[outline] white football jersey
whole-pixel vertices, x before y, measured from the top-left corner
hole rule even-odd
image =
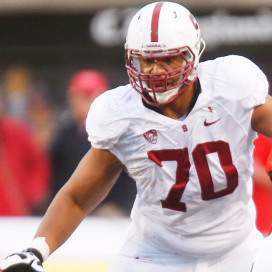
[[[111,150],[125,166],[128,173],[135,180],[137,187],[137,195],[132,214],[132,220],[147,241],[170,251],[195,256],[222,254],[239,244],[251,231],[255,223],[255,212],[252,200],[252,184],[251,177],[253,170],[252,163],[253,141],[257,135],[251,128],[251,117],[254,107],[264,103],[268,90],[268,83],[266,77],[257,66],[247,59],[237,56],[229,56],[201,63],[198,70],[201,87],[201,92],[193,108],[186,118],[182,121],[169,118],[143,106],[141,96],[129,85],[119,87],[103,94],[94,101],[89,112],[86,123],[89,139],[94,147]]]

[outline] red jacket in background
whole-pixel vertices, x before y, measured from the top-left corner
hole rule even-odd
[[[266,182],[263,180],[258,180],[254,179],[253,199],[255,203],[257,212],[257,216],[256,225],[259,230],[266,236],[270,233],[272,225],[272,184],[270,181]],[[269,153],[272,146],[272,141],[268,138],[258,134],[258,138],[254,142],[255,147],[254,151],[253,156],[254,161],[258,163],[263,169],[261,170],[265,171],[267,159]]]
[[[48,193],[50,168],[46,152],[38,144],[28,127],[20,121],[7,117],[2,117],[0,120],[0,215],[5,216],[15,216],[32,214],[36,207],[42,203]]]

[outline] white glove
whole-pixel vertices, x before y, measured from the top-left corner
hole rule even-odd
[[[47,272],[43,269],[42,262],[42,256],[39,251],[35,250],[28,249],[24,251],[21,251],[23,252],[13,254],[9,256],[1,262],[0,267],[0,272]]]

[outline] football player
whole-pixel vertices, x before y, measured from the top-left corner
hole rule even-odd
[[[262,241],[262,236],[257,230],[255,224],[255,213],[252,197],[252,160],[253,142],[257,132],[272,138],[272,101],[268,93],[269,86],[265,75],[253,62],[241,56],[228,56],[198,63],[205,46],[197,22],[192,14],[181,5],[171,2],[156,2],[147,5],[138,11],[130,23],[125,46],[126,65],[130,84],[105,92],[93,102],[87,117],[86,128],[93,147],[83,158],[72,176],[56,196],[45,215],[31,243],[23,252],[12,255],[2,262],[1,269],[5,272],[15,272],[18,267],[32,267],[32,271],[43,271],[41,263],[69,237],[86,215],[96,207],[109,192],[123,167],[135,181],[137,186],[137,195],[132,212],[132,220],[125,242],[109,268],[109,272],[140,272],[144,271],[169,272],[250,272],[255,253]]]

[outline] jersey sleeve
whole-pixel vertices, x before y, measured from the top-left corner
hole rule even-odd
[[[224,60],[219,63],[219,70],[222,77],[218,78],[223,78],[228,82],[229,90],[225,89],[223,95],[227,97],[232,100],[239,100],[245,108],[253,108],[264,103],[265,103],[265,99],[268,92],[269,86],[268,81],[265,75],[258,66],[248,59],[244,57],[238,56],[233,56],[224,57]],[[219,80],[217,83],[218,84],[222,83]]]
[[[88,113],[86,121],[86,128],[88,135],[88,139],[95,148],[104,149],[108,149],[113,153],[122,161],[118,152],[118,148],[115,147],[120,141],[120,137],[122,137],[128,129],[128,124],[125,118],[122,118],[122,116],[118,99],[117,99],[109,93],[105,93],[95,99],[95,100],[92,104]]]
[[[255,101],[254,106],[256,106],[265,103],[265,99],[268,94],[269,88],[269,84],[267,78],[263,72],[256,66],[255,65],[256,73],[256,79],[255,83],[253,87],[253,98]]]

